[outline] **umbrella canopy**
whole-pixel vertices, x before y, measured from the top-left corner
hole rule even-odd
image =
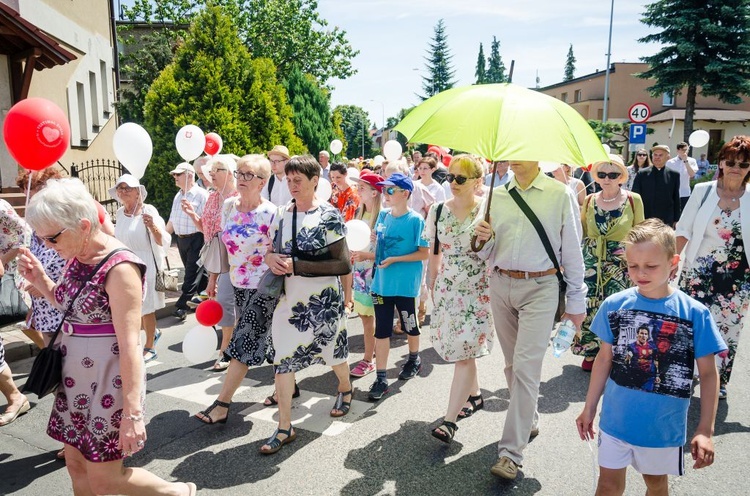
[[[584,118],[573,108],[561,101],[542,93],[509,83],[476,85],[446,90],[430,98],[412,110],[395,128],[413,142],[431,143],[476,154],[489,160],[518,160],[554,162],[582,166],[600,161],[608,161],[608,156],[599,139]]]

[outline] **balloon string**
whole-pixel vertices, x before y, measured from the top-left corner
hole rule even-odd
[[[591,453],[592,465],[593,476],[592,485],[592,494],[596,494],[598,476],[596,455],[593,448],[592,440],[587,433],[586,438],[587,444]]]
[[[30,198],[30,192],[31,188],[33,171],[29,171],[28,184],[27,183],[24,211],[24,216],[26,216],[28,209]],[[30,246],[31,238],[31,233],[29,229],[25,229],[23,245]]]

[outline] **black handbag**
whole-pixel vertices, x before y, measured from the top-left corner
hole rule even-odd
[[[120,251],[127,250],[124,248],[119,248],[112,251],[103,258],[91,273],[87,279],[83,281],[75,296],[70,302],[56,331],[48,346],[41,350],[39,354],[34,361],[33,365],[22,391],[24,393],[30,392],[36,394],[40,399],[54,391],[59,385],[62,379],[62,371],[63,357],[61,349],[53,347],[65,321],[75,301],[85,286],[111,256]]]
[[[6,272],[1,278],[0,287],[0,325],[17,322],[24,319],[29,311],[29,307],[25,301],[21,292],[16,285],[14,274],[10,272]]]
[[[565,312],[566,304],[566,296],[567,284],[564,280],[561,269],[544,228],[538,218],[523,199],[515,188],[510,190],[508,182],[506,189],[510,195],[529,220],[535,229],[548,255],[555,267],[559,285],[558,305],[555,315],[555,322],[559,322],[562,316]]]
[[[294,274],[303,277],[319,277],[340,276],[350,274],[352,270],[351,258],[348,251],[348,246],[344,237],[326,246],[312,250],[303,250],[298,247],[296,223],[297,219],[297,207],[295,202],[293,209],[292,222],[292,255],[294,266]],[[338,251],[343,250],[343,254]]]
[[[257,292],[263,295],[278,298],[284,291],[284,286],[285,276],[274,274],[270,268],[264,272],[259,281],[257,288]],[[280,253],[281,249],[281,243],[283,224],[283,218],[282,216],[276,235],[274,246],[275,253]]]

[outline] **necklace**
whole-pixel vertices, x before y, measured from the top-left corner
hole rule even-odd
[[[620,192],[618,189],[618,192],[613,198],[609,199],[604,198],[603,193],[603,191],[600,195],[599,198],[602,202],[609,203],[613,202],[620,198]]]

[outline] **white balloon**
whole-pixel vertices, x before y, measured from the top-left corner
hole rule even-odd
[[[203,153],[205,146],[205,136],[202,130],[197,126],[191,124],[183,127],[177,133],[175,140],[175,146],[180,156],[186,161],[191,161],[197,158]]]
[[[347,170],[347,176],[349,179],[353,179],[361,177],[360,176],[360,170],[355,167],[349,167]]]
[[[336,139],[332,141],[331,142],[329,146],[330,151],[334,154],[337,154],[341,152],[343,148],[343,144],[340,140]]]
[[[602,144],[602,146],[606,154],[610,154],[611,153],[611,149],[609,145],[607,144]]]
[[[386,158],[381,155],[376,155],[373,159],[374,165],[376,166],[378,166],[382,165]]]
[[[122,125],[115,132],[113,138],[113,146],[115,156],[135,178],[140,180],[143,176],[146,168],[152,156],[153,146],[150,136],[144,128],[137,124],[130,122]]]
[[[689,138],[689,143],[692,147],[697,148],[702,147],[709,143],[710,136],[708,132],[704,130],[697,130],[692,132]]]
[[[322,177],[320,177],[315,193],[316,198],[322,202],[326,202],[330,199],[332,192],[332,187],[329,181]]]
[[[553,172],[562,166],[561,165],[560,163],[552,162],[548,162],[540,161],[539,166],[542,172],[545,173],[549,173]]]
[[[350,251],[360,251],[364,250],[369,246],[371,230],[369,225],[365,221],[355,219],[346,222],[347,231],[346,240],[348,247]]]
[[[383,153],[384,157],[391,161],[398,159],[402,153],[402,146],[398,141],[394,140],[389,140],[384,144],[383,149]]]
[[[189,330],[182,343],[182,350],[184,355],[187,360],[194,364],[199,364],[204,363],[214,358],[218,347],[218,340],[216,332],[211,328],[199,325]]]

